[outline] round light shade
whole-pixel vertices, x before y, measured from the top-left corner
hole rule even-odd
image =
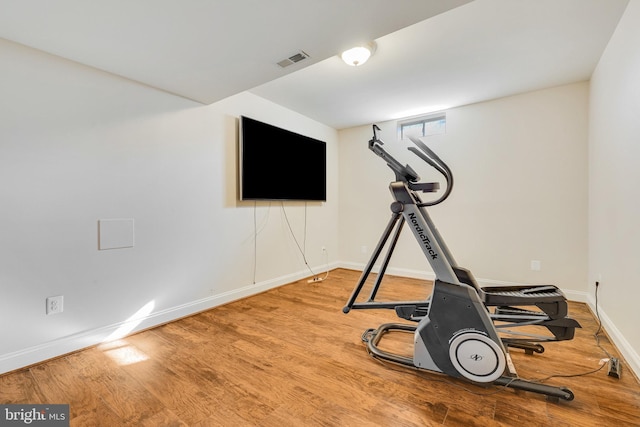
[[[372,53],[372,49],[367,46],[358,46],[343,52],[341,55],[342,60],[346,63],[351,66],[359,66],[363,64],[368,60]]]

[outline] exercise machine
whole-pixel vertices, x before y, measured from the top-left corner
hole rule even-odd
[[[566,387],[556,387],[519,378],[507,348],[523,349],[527,354],[542,353],[545,347],[540,343],[572,339],[579,323],[568,316],[567,301],[561,290],[551,285],[528,285],[480,287],[470,271],[458,265],[428,213],[426,208],[442,203],[451,193],[453,186],[453,176],[449,167],[425,144],[419,139],[411,137],[413,145],[407,149],[444,176],[446,187],[441,196],[434,200],[423,202],[420,195],[424,193],[434,193],[440,189],[440,182],[420,182],[420,178],[411,166],[402,164],[386,151],[377,135],[379,127],[373,124],[373,138],[368,142],[369,149],[385,161],[395,174],[395,179],[389,186],[393,199],[391,206],[391,217],[343,311],[347,313],[354,309],[394,309],[398,317],[413,323],[387,323],[365,332],[362,337],[369,353],[375,358],[414,368],[436,372],[484,385],[492,384],[546,395],[549,400],[573,400],[575,394]],[[409,301],[377,301],[376,296],[405,223],[412,232],[434,273],[435,277],[430,296],[423,300]],[[379,344],[384,335],[394,332],[413,333],[413,358],[396,354],[380,349]],[[380,261],[378,274],[366,301],[357,301],[375,265],[386,248],[386,252]]]

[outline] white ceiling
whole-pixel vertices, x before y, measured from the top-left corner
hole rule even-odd
[[[629,0],[321,0],[113,0],[98,2],[83,0],[0,0],[0,37],[56,55],[207,104],[246,90],[338,129],[453,107],[517,93],[589,79]],[[376,54],[362,67],[348,67],[336,55],[350,46],[375,39],[378,46]],[[303,49],[311,58],[283,69],[275,64]]]
[[[470,3],[377,39],[377,51],[367,63],[359,67],[349,67],[335,56],[305,69],[255,88],[252,92],[338,129],[426,113],[515,94],[589,79],[627,4],[627,0],[476,0]]]

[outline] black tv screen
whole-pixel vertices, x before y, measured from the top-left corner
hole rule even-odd
[[[241,200],[281,200],[326,201],[326,143],[322,141],[274,126],[242,115],[240,121],[239,150],[239,180],[240,188],[239,195]]]

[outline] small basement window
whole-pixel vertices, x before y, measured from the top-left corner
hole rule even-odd
[[[442,134],[446,133],[446,113],[441,112],[418,117],[415,117],[397,122],[398,132],[398,138],[401,140],[408,139],[409,136],[423,137]]]

